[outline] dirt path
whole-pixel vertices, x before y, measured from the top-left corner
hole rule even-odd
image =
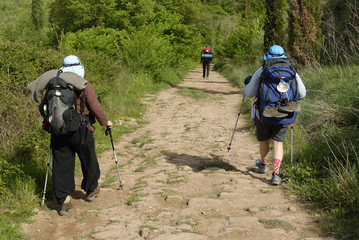
[[[34,223],[24,225],[24,232],[34,239],[153,239],[157,240],[248,239],[300,239],[319,238],[319,233],[312,218],[296,200],[295,196],[285,196],[280,187],[270,186],[270,172],[263,175],[254,171],[254,162],[258,155],[258,146],[253,135],[244,127],[244,119],[249,117],[241,115],[230,154],[226,150],[233,128],[242,94],[239,90],[230,86],[226,80],[216,72],[212,72],[207,80],[201,78],[201,69],[198,68],[190,73],[181,85],[161,92],[155,96],[149,96],[144,100],[149,106],[144,118],[147,123],[136,131],[126,135],[115,146],[119,161],[122,165],[120,171],[125,186],[123,190],[118,190],[117,174],[111,151],[105,153],[99,158],[102,172],[101,181],[102,186],[100,195],[94,202],[88,203],[84,201],[84,195],[78,185],[73,201],[76,208],[66,216],[60,217],[55,210],[39,211],[34,217]],[[197,94],[198,98],[182,96],[186,93]]]

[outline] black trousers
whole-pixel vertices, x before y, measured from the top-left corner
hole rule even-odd
[[[207,77],[209,76],[210,66],[210,61],[204,61],[202,62],[203,64],[203,78]]]
[[[52,177],[53,183],[53,202],[56,204],[60,204],[64,202],[66,197],[73,194],[75,190],[74,169],[75,171],[75,154],[76,152],[81,162],[81,167],[83,175],[83,179],[81,185],[81,187],[87,194],[93,191],[98,185],[98,180],[100,176],[100,171],[98,161],[96,156],[94,138],[92,132],[87,127],[83,126],[73,134],[61,136],[52,135],[51,140],[53,159]]]

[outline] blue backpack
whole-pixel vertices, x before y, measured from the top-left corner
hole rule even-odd
[[[278,58],[276,59],[271,59],[263,61],[263,71],[260,80],[260,86],[258,92],[258,101],[259,99],[258,107],[260,115],[260,121],[266,123],[273,125],[288,125],[294,123],[296,117],[296,113],[300,111],[300,106],[298,102],[298,97],[296,76],[296,72],[293,61],[291,59],[283,58]]]

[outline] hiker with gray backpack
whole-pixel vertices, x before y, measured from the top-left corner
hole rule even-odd
[[[272,173],[271,183],[276,186],[282,181],[279,175],[279,171],[283,156],[283,144],[289,125],[293,124],[300,109],[299,100],[305,97],[306,93],[305,87],[300,77],[296,72],[293,61],[286,56],[282,47],[274,44],[264,56],[264,60],[261,68],[256,71],[251,78],[246,78],[244,90],[245,97],[256,97],[252,104],[252,120],[256,127],[256,136],[259,143],[260,156],[255,163],[260,173],[265,173],[267,170],[267,157],[269,150],[270,139],[272,139],[273,145],[273,153],[274,169]]]
[[[96,118],[101,125],[111,129],[113,124],[107,118],[96,96],[95,90],[91,83],[84,79],[84,68],[78,56],[70,55],[64,58],[62,67],[58,70],[51,70],[45,73],[27,86],[30,91],[33,99],[39,106],[40,113],[43,117],[43,129],[47,131],[51,134],[51,141],[49,157],[52,149],[53,163],[52,173],[53,189],[53,203],[60,205],[59,215],[66,215],[73,207],[71,200],[71,196],[75,190],[74,172],[75,166],[75,154],[77,154],[81,162],[81,168],[83,175],[81,187],[86,193],[86,201],[92,201],[96,198],[100,191],[98,184],[100,173],[99,165],[96,154],[93,133],[95,129],[93,125]],[[44,195],[46,190],[46,184],[45,182]],[[46,90],[45,94],[42,93]]]

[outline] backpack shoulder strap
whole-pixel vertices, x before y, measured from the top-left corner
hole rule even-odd
[[[86,92],[86,87],[85,89],[84,87],[81,101],[80,114],[81,115],[83,115],[85,107],[85,98],[86,100],[85,96]]]

